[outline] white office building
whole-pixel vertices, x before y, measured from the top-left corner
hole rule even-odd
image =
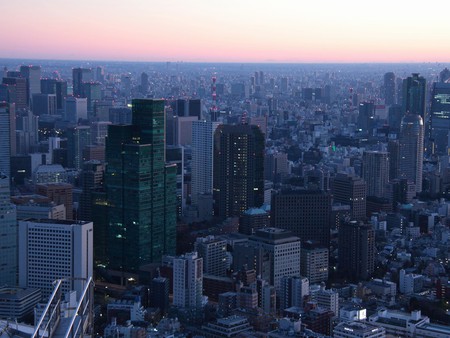
[[[364,322],[344,322],[339,324],[334,328],[333,333],[334,338],[382,338],[386,337],[386,332],[384,328],[375,326]]]
[[[203,306],[203,259],[198,257],[198,252],[191,252],[175,258],[173,260],[173,305],[182,308],[199,308]]]
[[[212,200],[213,182],[213,157],[214,133],[220,122],[200,121],[192,121],[192,159],[191,163],[192,171],[191,181],[192,189],[192,205],[198,205],[200,195],[210,195]]]
[[[80,297],[86,279],[92,276],[93,270],[93,223],[85,221],[45,220],[28,219],[19,222],[19,286],[24,287],[41,289],[44,299],[50,295],[54,288],[53,282],[58,279],[65,279],[62,289],[63,293],[75,290]]]

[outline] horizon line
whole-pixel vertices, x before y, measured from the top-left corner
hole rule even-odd
[[[440,61],[367,61],[280,61],[276,60],[256,61],[201,61],[167,60],[163,61],[161,60],[157,61],[155,60],[151,61],[139,60],[126,60],[88,59],[84,59],[46,58],[4,57],[0,57],[0,60],[12,60],[25,61],[29,60],[38,61],[54,61],[77,62],[94,62],[137,63],[151,63],[160,64],[175,63],[198,64],[284,64],[288,65],[301,64],[341,64],[339,65],[352,64],[410,64],[446,64],[450,65],[450,61],[446,62]]]

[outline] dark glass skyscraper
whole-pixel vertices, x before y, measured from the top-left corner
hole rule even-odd
[[[214,136],[213,192],[214,202],[214,212],[216,216],[223,217],[239,216],[245,211],[253,207],[260,207],[264,201],[264,136],[259,127],[252,125],[242,124],[240,125],[221,125],[217,127]]]
[[[426,80],[417,73],[413,73],[412,76],[407,78],[403,80],[403,112],[406,113],[407,112],[420,115],[425,122],[426,91]]]
[[[108,202],[109,246],[108,251],[109,267],[115,270],[138,271],[141,266],[155,262],[160,262],[163,254],[174,254],[176,242],[176,165],[165,166],[165,117],[163,100],[155,100],[140,99],[132,101],[132,125],[109,125],[108,135],[106,143],[106,160],[108,164],[105,175],[105,183]]]
[[[385,104],[387,105],[391,105],[395,104],[395,92],[396,86],[395,79],[395,75],[393,72],[389,72],[384,75],[384,92]]]
[[[430,116],[431,128],[431,137],[434,143],[436,153],[442,155],[447,153],[448,142],[448,138],[450,127],[450,83],[434,83],[432,91]]]
[[[416,192],[418,193],[422,191],[422,175],[423,163],[424,141],[424,127],[422,118],[417,114],[406,114],[402,120],[399,141],[399,153],[400,157],[399,162],[399,178],[405,178],[409,181],[415,183],[416,187]]]

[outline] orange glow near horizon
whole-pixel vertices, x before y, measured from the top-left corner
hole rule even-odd
[[[296,0],[265,1],[249,0],[229,0],[220,2],[201,0],[178,1],[104,0],[78,0],[76,5],[56,0],[17,0],[0,5],[2,20],[0,58],[29,58],[145,61],[240,62],[450,62],[450,21],[436,18],[437,11],[450,8],[450,3],[444,0],[437,0],[426,6],[418,7],[404,1],[394,1],[380,0],[370,5],[366,2],[354,0],[304,2]]]

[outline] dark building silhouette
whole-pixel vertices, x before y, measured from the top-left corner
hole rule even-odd
[[[252,208],[247,210],[241,215],[239,223],[239,232],[246,235],[250,235],[255,234],[256,230],[261,229],[270,225],[270,221],[269,214],[265,211],[259,208]]]
[[[91,69],[83,68],[75,68],[73,69],[72,69],[73,91],[73,96],[76,97],[82,97],[83,95],[83,83],[86,82],[93,80],[93,74]]]
[[[20,74],[22,78],[26,79],[27,93],[27,102],[29,107],[30,101],[33,95],[41,93],[41,87],[40,83],[41,73],[41,66],[25,65],[20,66]]]
[[[422,174],[423,162],[424,140],[424,125],[422,117],[418,114],[409,113],[404,116],[402,121],[399,139],[399,178],[404,178],[416,184],[416,192],[418,193],[422,191]]]
[[[27,108],[29,100],[27,94],[27,84],[26,79],[18,77],[5,77],[2,81],[4,85],[8,85],[8,87],[13,87],[4,89],[7,91],[9,99],[8,103],[15,103],[16,109],[20,109]]]
[[[164,277],[158,277],[154,278],[151,283],[150,300],[150,305],[160,309],[162,315],[166,314],[169,308],[169,279]]]
[[[389,72],[384,75],[384,92],[385,104],[387,105],[391,105],[395,104],[395,96],[396,98],[395,92],[396,86],[395,79],[395,75],[393,72]]]
[[[407,78],[403,80],[403,99],[402,103],[403,109],[403,113],[408,113],[420,115],[425,122],[426,98],[426,80],[417,73],[413,73],[412,76]]]
[[[434,83],[431,96],[430,123],[430,135],[434,145],[434,153],[441,155],[447,154],[447,150],[449,143],[450,117],[450,83]]]
[[[141,266],[156,262],[160,263],[163,254],[174,254],[176,245],[176,165],[165,165],[164,117],[164,100],[134,99],[132,103],[132,125],[110,125],[106,142],[106,160],[108,164],[105,174],[105,184],[108,202],[108,230],[109,238],[108,245],[109,267],[114,270],[131,271],[138,271]]]
[[[272,195],[271,212],[271,221],[273,227],[289,230],[303,242],[310,240],[315,241],[328,248],[330,243],[330,230],[329,217],[331,210],[331,194],[318,190],[293,189],[287,189]]]
[[[56,108],[61,111],[64,107],[64,100],[67,96],[67,81],[56,79],[41,79],[41,93],[44,94],[55,94],[56,96]]]
[[[366,182],[361,178],[357,176],[342,174],[337,174],[333,181],[332,186],[333,199],[335,203],[336,202],[349,205],[351,209],[351,215],[353,219],[364,219],[366,216],[366,197],[367,193]]]
[[[390,128],[397,131],[400,129],[401,121],[402,118],[404,114],[403,115],[403,110],[402,105],[395,104],[395,105],[390,106],[388,112],[388,123]]]
[[[83,220],[87,220],[91,221],[93,219],[92,208],[93,201],[92,198],[92,193],[96,190],[102,188],[103,182],[104,165],[99,161],[94,160],[83,163],[83,168],[81,172],[81,182],[82,192],[80,196],[78,214],[78,219]]]
[[[258,126],[242,124],[240,125],[221,125],[217,127],[214,136],[213,184],[214,212],[216,216],[223,217],[239,216],[245,211],[253,207],[260,207],[264,201],[264,136]]]
[[[374,126],[375,107],[374,102],[363,102],[359,104],[359,112],[357,121],[357,125],[360,130],[365,134],[372,134],[372,129]]]
[[[368,279],[374,271],[375,261],[375,234],[371,225],[365,224],[358,221],[351,221],[343,223],[339,230],[339,252],[338,269],[341,275],[351,281],[358,281]]]

